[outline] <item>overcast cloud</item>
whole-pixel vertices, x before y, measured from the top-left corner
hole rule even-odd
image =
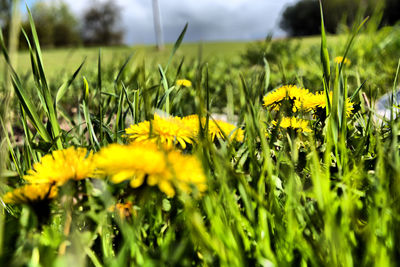
[[[174,42],[181,31],[186,22],[190,24],[185,39],[187,41],[243,40],[260,39],[264,38],[267,34],[272,33],[276,36],[281,36],[284,34],[279,28],[279,23],[280,17],[285,7],[289,4],[296,2],[296,0],[159,0],[163,33],[165,42]],[[114,0],[122,9],[122,26],[125,33],[125,42],[128,44],[151,43],[155,43],[152,8],[152,0]],[[82,15],[82,11],[95,1],[90,0],[63,0],[70,5],[73,12],[78,15]],[[56,0],[46,0],[49,1],[58,1]]]

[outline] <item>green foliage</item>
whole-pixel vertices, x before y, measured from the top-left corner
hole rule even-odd
[[[270,88],[275,88],[283,84],[296,83],[313,91],[321,91],[323,87],[320,78],[321,70],[320,68],[321,56],[319,52],[320,44],[319,38],[292,38],[281,40],[268,40],[265,42],[259,42],[248,45],[246,52],[242,56],[243,62],[246,63],[246,67],[252,66],[252,71],[262,73],[264,64],[262,60],[264,57],[268,62],[271,70],[270,81]],[[400,46],[399,27],[386,27],[379,30],[371,31],[367,28],[361,29],[361,33],[354,38],[353,45],[348,52],[348,57],[351,61],[351,65],[348,67],[347,74],[350,94],[364,82],[365,93],[370,97],[375,98],[390,91],[397,64],[397,61],[400,56],[399,50]],[[337,35],[335,36],[327,35],[327,48],[329,53],[331,64],[335,57],[344,55],[347,44],[349,40],[345,35]],[[380,75],[376,75],[377,68],[381,70]],[[365,27],[369,26],[370,21],[368,21]],[[243,72],[249,72],[244,67]]]
[[[59,47],[76,47],[83,44],[88,45],[119,45],[123,43],[123,31],[119,28],[120,18],[120,7],[116,5],[113,1],[103,2],[93,2],[88,9],[84,11],[83,19],[73,14],[68,5],[62,1],[35,1],[35,3],[32,8],[32,12],[36,25],[37,33],[41,41],[41,45],[46,48]],[[0,24],[7,42],[10,29],[11,15],[13,6],[18,9],[19,5],[17,1],[3,0],[0,3]],[[30,39],[32,35],[29,20],[24,18],[22,22],[22,26]],[[27,48],[25,40],[23,36],[21,36],[20,48]]]
[[[79,21],[72,13],[67,4],[61,1],[53,2],[42,2],[40,1],[35,3],[32,9],[32,14],[34,18],[38,35],[42,45],[44,47],[76,46],[81,44],[81,40],[79,28]],[[28,36],[32,36],[30,24],[28,20],[23,22],[23,28],[28,34]],[[20,44],[24,44],[26,43],[23,39]]]
[[[82,23],[82,37],[85,45],[120,45],[123,40],[123,34],[122,30],[118,27],[120,20],[120,7],[113,1],[109,0],[104,2],[97,1],[93,1],[89,9],[85,11]]]
[[[344,0],[324,0],[323,2],[325,17],[325,27],[327,32],[332,33],[337,33],[341,31],[341,28],[350,26],[357,22],[361,14],[365,16],[378,16],[383,18],[382,23],[379,23],[378,26],[389,25],[394,25],[400,18],[398,10],[400,9],[399,2],[395,0],[366,0],[354,0],[350,1]],[[286,31],[292,36],[318,35],[320,31],[320,18],[318,14],[318,0],[301,0],[292,5],[287,7],[284,12],[280,24],[281,28]]]
[[[3,31],[7,29],[6,28],[10,26],[8,25],[11,19],[11,12],[12,0],[1,0],[0,3],[0,24]]]
[[[319,8],[318,7],[318,1],[314,0],[304,0],[299,2],[292,6],[287,7],[283,13],[280,25],[283,30],[287,31],[290,35],[294,36],[315,35],[319,34],[319,28],[320,18],[317,16]]]

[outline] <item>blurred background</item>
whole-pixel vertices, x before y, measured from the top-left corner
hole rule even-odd
[[[229,0],[205,0],[199,1],[161,0],[27,0],[26,4],[31,10],[38,30],[39,38],[43,47],[99,46],[116,45],[157,44],[161,47],[166,43],[174,42],[187,21],[189,25],[185,40],[189,42],[208,41],[237,41],[260,40],[269,35],[274,37],[315,35],[319,33],[320,18],[319,13],[319,5],[317,0]],[[396,24],[400,17],[400,0],[324,0],[323,4],[326,11],[326,27],[331,34],[340,31],[340,27],[351,25],[359,13],[367,15],[380,9],[383,18],[380,26]],[[18,0],[0,0],[0,24],[6,39],[9,34],[12,14],[19,16],[22,26],[29,35],[29,25],[24,1]],[[26,41],[21,41],[20,47],[26,45]],[[21,33],[20,39],[24,38]]]

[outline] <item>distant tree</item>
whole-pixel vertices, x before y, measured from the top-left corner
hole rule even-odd
[[[55,18],[52,12],[52,6],[45,2],[37,2],[32,8],[31,12],[33,17],[40,42],[43,47],[47,47],[54,46],[54,28]],[[28,18],[24,23],[24,28],[31,36],[31,31],[30,26]]]
[[[289,33],[289,35],[294,36],[313,35],[319,33],[320,18],[319,14],[320,14],[318,2],[317,0],[302,0],[294,5],[287,7],[283,13],[280,25],[282,29]]]
[[[82,42],[80,35],[79,26],[79,20],[75,16],[70,10],[67,4],[63,3],[57,6],[54,14],[56,15],[54,19],[55,21],[53,34],[54,36],[54,46],[75,46],[81,44]]]
[[[339,24],[344,23],[347,25],[352,25],[356,18],[358,11],[363,11],[370,15],[372,14],[364,10],[360,10],[360,8],[365,8],[369,5],[367,0],[324,0],[323,3],[324,12],[325,26],[327,31],[332,33],[336,33]],[[318,15],[319,20],[320,22],[320,15]],[[319,3],[317,2],[317,3],[319,7]]]
[[[385,7],[384,12],[383,21],[391,25],[400,19],[400,0],[323,0],[324,15],[326,31],[333,33],[336,33],[339,24],[344,23],[349,26],[353,24],[360,11],[369,16],[376,12],[382,1],[384,1]],[[318,34],[320,31],[320,19],[319,0],[302,0],[286,8],[282,16],[280,24],[281,28],[293,36],[310,35]]]
[[[120,23],[120,8],[113,0],[109,0],[105,2],[99,2],[97,1],[93,4],[90,7],[84,14],[83,18],[82,37],[85,45],[115,45],[122,44],[123,38],[123,30],[119,27]]]
[[[48,2],[40,1],[35,4],[32,9],[32,14],[41,45],[45,47],[62,46],[75,46],[81,43],[79,28],[79,21],[73,14],[66,3],[59,1],[50,3]],[[23,24],[25,31],[30,35],[31,28],[27,19]]]
[[[7,36],[11,16],[12,0],[0,0],[0,25],[2,32],[3,30],[3,35]]]

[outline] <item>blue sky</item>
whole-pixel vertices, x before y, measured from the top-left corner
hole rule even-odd
[[[187,21],[190,24],[185,38],[186,41],[209,41],[232,40],[246,40],[263,39],[267,34],[272,33],[276,36],[281,36],[285,34],[279,29],[279,23],[280,17],[285,7],[289,4],[296,2],[296,0],[159,0],[163,32],[165,42],[174,42]],[[151,43],[155,42],[151,0],[113,0],[122,8],[121,19],[121,25],[125,32],[125,42],[128,44]],[[71,9],[77,16],[81,16],[83,12],[89,5],[94,3],[95,0],[63,0],[70,5]],[[26,0],[27,5],[31,6],[38,0]],[[44,0],[50,2],[60,1],[58,0]]]
[[[31,5],[36,1],[34,0],[29,0],[25,1],[29,6]]]

